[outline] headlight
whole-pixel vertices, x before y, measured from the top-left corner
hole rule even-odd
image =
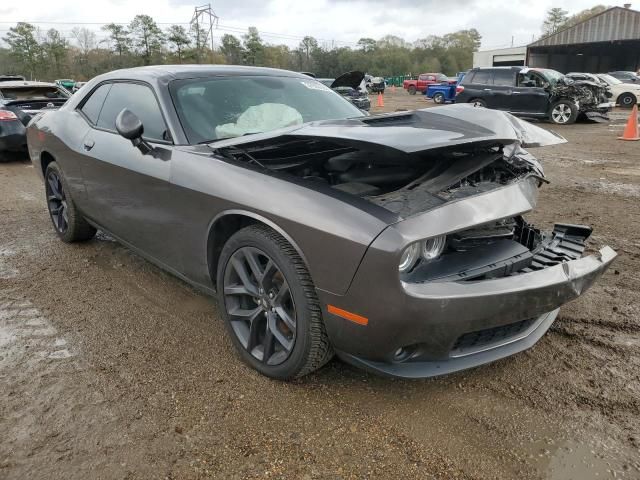
[[[407,272],[414,266],[418,259],[420,255],[420,242],[416,242],[406,247],[401,256],[399,267],[399,272]]]
[[[412,243],[402,252],[398,268],[401,273],[407,272],[413,268],[421,257],[426,261],[430,261],[439,257],[442,253],[446,244],[446,236],[438,236],[430,239]]]
[[[428,261],[435,259],[440,256],[444,249],[446,242],[446,236],[439,236],[423,241],[422,244],[422,250],[421,254],[424,259]]]

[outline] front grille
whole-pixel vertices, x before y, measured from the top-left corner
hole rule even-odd
[[[456,341],[451,351],[450,356],[456,357],[478,352],[490,348],[494,348],[511,340],[517,337],[528,330],[539,318],[535,317],[510,324],[467,333],[460,336]]]

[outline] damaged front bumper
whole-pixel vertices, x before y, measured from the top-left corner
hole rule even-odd
[[[504,278],[482,281],[468,285],[457,282],[412,285],[406,288],[409,297],[399,312],[412,317],[416,323],[414,332],[417,343],[396,347],[391,351],[400,358],[383,360],[369,359],[343,352],[337,352],[346,361],[367,369],[390,375],[411,378],[426,377],[450,373],[494,361],[514,354],[531,347],[543,336],[555,319],[561,306],[583,294],[615,259],[616,253],[609,247],[604,247],[596,254],[541,270]],[[435,337],[446,349],[436,356],[431,345]],[[428,315],[435,310],[440,314]]]
[[[599,104],[593,108],[588,109],[583,112],[587,119],[598,122],[606,122],[610,120],[610,118],[608,115],[612,108],[616,106],[614,102],[607,102]]]
[[[320,290],[319,295],[323,305],[331,304],[367,319],[367,325],[355,324],[324,311],[327,331],[338,355],[347,362],[380,373],[399,377],[416,378],[445,374],[491,362],[529,348],[537,342],[552,324],[561,306],[583,294],[608,268],[617,255],[610,247],[603,247],[595,254],[583,257],[584,241],[590,234],[590,228],[559,224],[538,249],[533,249],[528,266],[512,270],[496,263],[488,275],[478,276],[464,274],[455,278],[450,276],[432,280],[414,278],[410,281],[400,281],[380,276],[381,272],[397,266],[397,253],[392,253],[398,232],[405,237],[415,234],[415,226],[423,229],[418,235],[434,226],[428,219],[447,218],[457,232],[465,229],[476,220],[482,224],[490,214],[497,219],[528,210],[527,204],[534,200],[524,188],[528,182],[506,188],[502,191],[463,200],[409,221],[413,224],[386,230],[370,246],[346,295],[340,297]],[[494,203],[497,198],[507,199],[516,189],[521,189],[520,202]],[[493,212],[481,207],[486,202],[494,205]]]

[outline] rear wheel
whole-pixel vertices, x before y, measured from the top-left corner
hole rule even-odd
[[[549,117],[552,122],[560,125],[571,124],[575,122],[578,116],[578,110],[575,104],[569,101],[564,100],[560,100],[552,104],[550,111]]]
[[[433,96],[433,99],[434,103],[438,104],[442,104],[445,103],[445,97],[443,93],[439,92]]]
[[[487,104],[485,100],[478,98],[476,98],[469,101],[474,107],[482,108],[486,108],[487,106]]]
[[[415,86],[414,85],[410,85],[408,88],[408,93],[411,95],[415,95],[417,90]]]
[[[329,360],[333,353],[323,324],[321,311],[313,283],[304,263],[296,251],[283,237],[264,225],[252,225],[237,232],[226,243],[221,253],[217,275],[219,303],[233,342],[245,362],[263,374],[276,379],[288,379],[303,376],[319,368]]]
[[[45,187],[48,210],[55,230],[61,240],[67,243],[90,240],[95,235],[96,229],[89,224],[79,212],[69,192],[66,181],[59,166],[56,162],[51,162],[47,167],[45,173]]]
[[[637,97],[632,93],[622,93],[618,98],[618,104],[623,108],[632,108],[636,103],[637,105]]]

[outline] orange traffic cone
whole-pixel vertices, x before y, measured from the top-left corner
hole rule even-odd
[[[383,95],[380,92],[378,95],[377,103],[377,107],[384,107]]]
[[[619,139],[629,141],[636,141],[640,140],[640,131],[638,123],[638,107],[636,103],[633,108],[625,128],[622,136],[617,138]]]

